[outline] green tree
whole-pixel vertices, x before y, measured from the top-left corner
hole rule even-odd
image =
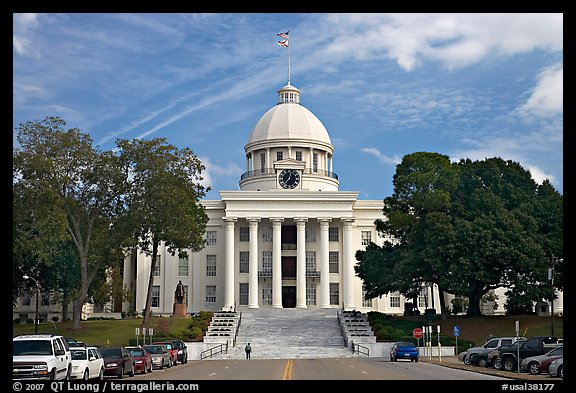
[[[150,140],[118,140],[117,144],[121,151],[120,156],[129,171],[130,191],[127,201],[130,210],[124,225],[134,228],[133,242],[125,245],[133,249],[138,248],[151,257],[151,267],[142,327],[147,327],[151,304],[151,293],[159,246],[163,243],[172,255],[187,256],[187,250],[200,251],[205,245],[204,234],[208,218],[203,206],[198,202],[209,191],[201,183],[202,178],[201,173],[205,168],[190,148],[179,149],[167,143],[164,137]]]
[[[388,241],[381,247],[372,245],[356,254],[358,261],[355,272],[364,282],[369,298],[392,291],[399,291],[410,298],[421,285],[435,284],[439,287],[442,315],[445,319],[444,292],[467,297],[469,301],[468,315],[480,315],[480,299],[489,291],[498,287],[507,287],[513,299],[531,303],[542,299],[546,293],[545,272],[549,264],[546,255],[562,255],[562,198],[546,181],[539,187],[519,164],[497,158],[480,161],[463,160],[451,165],[447,157],[434,153],[414,153],[404,157],[394,176],[394,194],[384,200],[386,220],[376,220],[377,229]],[[564,269],[562,262],[557,269]]]
[[[46,259],[49,236],[62,240],[62,233],[66,233],[74,244],[78,253],[81,281],[73,306],[73,329],[80,329],[81,311],[87,297],[90,285],[103,264],[112,263],[92,244],[115,244],[107,242],[117,229],[114,224],[114,220],[123,214],[124,205],[123,200],[125,182],[118,158],[111,152],[102,152],[92,146],[92,138],[75,128],[65,131],[65,121],[57,117],[48,117],[42,121],[27,122],[20,125],[18,129],[17,140],[21,147],[13,149],[13,173],[14,195],[29,197],[15,202],[16,206],[26,200],[34,201],[29,210],[34,217],[34,224],[28,232],[33,240],[26,241],[37,246],[28,249],[41,259]],[[57,225],[53,234],[48,233],[46,229]]]

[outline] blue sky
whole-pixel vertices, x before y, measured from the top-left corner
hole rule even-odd
[[[238,181],[245,168],[244,148],[252,129],[262,115],[277,102],[277,90],[287,83],[288,49],[279,46],[276,33],[290,30],[291,84],[301,89],[301,103],[315,114],[327,128],[335,149],[333,167],[340,180],[340,191],[359,191],[359,199],[382,199],[392,194],[395,168],[405,154],[423,151],[445,154],[452,160],[498,157],[520,163],[539,183],[548,178],[559,192],[563,194],[563,15],[550,13],[502,14],[330,14],[314,13],[292,14],[53,13],[13,15],[13,125],[60,115],[67,123],[67,128],[76,127],[91,135],[95,144],[106,151],[114,148],[116,139],[167,137],[168,142],[180,147],[190,147],[206,166],[204,183],[212,188],[205,199],[219,199],[218,190],[239,190]]]

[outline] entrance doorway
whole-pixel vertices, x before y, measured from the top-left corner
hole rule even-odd
[[[295,308],[296,306],[296,286],[283,286],[282,289],[282,307],[285,308]]]

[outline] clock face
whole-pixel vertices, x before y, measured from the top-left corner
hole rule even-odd
[[[280,184],[283,188],[292,189],[299,185],[300,179],[300,175],[298,171],[294,170],[282,170],[279,175],[279,182]]]

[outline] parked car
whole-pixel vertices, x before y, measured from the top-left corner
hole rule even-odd
[[[558,359],[563,356],[551,356],[546,359],[541,361],[539,366],[538,367],[539,374],[548,375],[549,373],[549,367],[552,362]]]
[[[390,360],[395,362],[399,359],[408,359],[411,361],[418,362],[419,358],[419,351],[417,347],[411,342],[400,341],[393,344],[390,351]]]
[[[13,380],[60,380],[69,379],[72,368],[70,349],[66,340],[60,335],[44,334],[32,335],[21,335],[13,338]]]
[[[169,352],[170,353],[171,363],[172,366],[176,366],[178,363],[178,351],[170,341],[164,341],[160,342],[155,342],[151,344],[157,344],[164,345]]]
[[[517,339],[517,337],[493,337],[484,344],[482,346],[469,348],[468,350],[459,354],[459,360],[463,361],[463,363],[467,365],[474,364],[478,365],[482,367],[486,367],[489,365],[488,360],[488,353],[494,349],[498,349],[502,346],[508,346],[513,344]]]
[[[188,355],[187,347],[183,340],[177,339],[172,339],[170,340],[169,340],[177,350],[177,355],[178,361],[182,364],[183,364],[187,363],[187,359]]]
[[[126,347],[126,348],[134,358],[135,366],[135,372],[146,374],[148,372],[152,372],[153,367],[152,364],[152,358],[150,353],[145,349],[141,347]]]
[[[65,337],[64,339],[67,341],[68,345],[70,348],[77,347],[86,347],[86,345],[84,342],[80,341],[78,341],[70,337]]]
[[[528,372],[533,375],[536,375],[540,373],[539,366],[542,361],[547,359],[551,357],[563,357],[563,345],[559,345],[546,353],[542,355],[539,355],[528,357],[522,360],[520,366],[520,372]]]
[[[87,380],[97,378],[102,381],[104,377],[104,360],[102,357],[98,348],[92,346],[84,347],[86,346],[71,347],[72,367],[72,371],[70,377],[72,379],[80,379]]]
[[[133,377],[135,373],[135,363],[131,354],[127,351],[125,347],[112,347],[108,348],[101,348],[100,351],[104,359],[105,367],[105,376],[116,376],[120,379],[124,377],[127,373],[131,377]]]
[[[551,377],[559,377],[563,379],[563,357],[557,359],[553,361],[552,362],[549,367],[549,372],[548,372]]]
[[[510,348],[516,349],[518,345],[520,345],[527,340],[523,337],[519,337],[519,339],[515,342],[509,346],[502,346],[498,348],[489,351],[487,357],[488,365],[493,367],[498,370],[502,369],[502,364],[500,356],[500,352],[505,349]]]
[[[149,345],[145,345],[143,348],[151,355],[153,368],[163,369],[165,367],[172,367],[171,356],[169,352],[164,345],[158,344],[151,344]]]
[[[512,372],[516,371],[523,359],[535,356],[543,355],[552,349],[558,346],[558,338],[553,336],[533,336],[524,341],[517,346],[503,347],[499,349],[499,356],[502,369]]]

